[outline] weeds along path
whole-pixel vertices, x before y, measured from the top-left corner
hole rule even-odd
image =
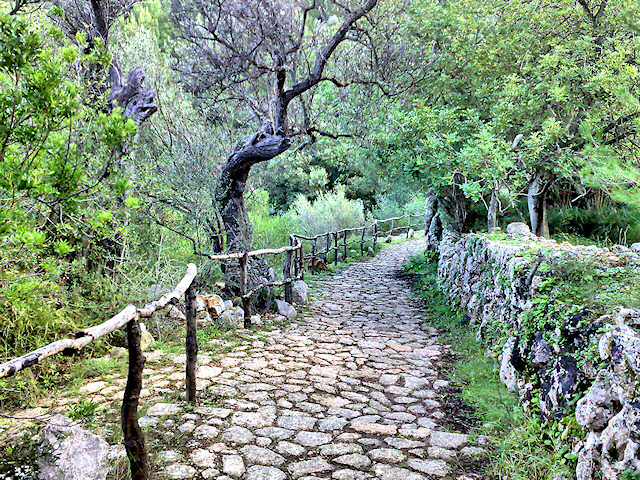
[[[141,404],[149,407],[140,421],[146,428],[154,478],[199,478],[225,480],[233,478],[250,480],[319,479],[354,480],[364,479],[417,480],[436,478],[466,479],[483,478],[481,459],[487,452],[471,442],[468,434],[447,432],[455,414],[447,409],[449,355],[447,346],[439,343],[436,329],[425,327],[419,301],[412,298],[409,286],[395,275],[405,261],[425,247],[420,239],[389,248],[365,262],[350,265],[337,274],[318,281],[314,300],[294,324],[251,338],[219,357],[207,354],[207,344],[201,344],[202,361],[199,370],[200,406],[189,410],[175,393],[181,385],[183,356],[164,354],[164,362],[151,355],[145,374],[146,397]]]

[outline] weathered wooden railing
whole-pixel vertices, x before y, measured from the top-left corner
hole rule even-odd
[[[425,220],[423,215],[408,214],[403,216],[389,218],[381,220],[374,220],[371,224],[358,227],[339,230],[335,232],[327,232],[312,236],[305,236],[297,234],[291,235],[291,243],[299,244],[303,266],[305,260],[311,260],[309,266],[311,273],[315,274],[316,266],[314,259],[322,258],[326,265],[330,253],[334,252],[333,261],[337,266],[341,254],[344,261],[348,257],[348,245],[358,244],[360,248],[360,255],[364,255],[365,244],[371,240],[374,251],[378,243],[378,239],[399,232],[406,231],[407,238],[413,228],[424,227]],[[304,254],[304,241],[311,243],[309,255]],[[420,219],[420,221],[412,222],[413,219]],[[406,219],[406,225],[401,224]],[[367,238],[367,231],[371,232]]]
[[[172,292],[164,295],[158,300],[148,303],[140,310],[132,304],[110,319],[98,325],[76,332],[75,338],[59,340],[0,365],[0,378],[9,377],[40,362],[44,359],[60,353],[68,356],[72,355],[95,340],[125,326],[127,330],[128,352],[128,375],[121,410],[121,421],[125,447],[130,464],[131,476],[133,480],[146,480],[148,476],[148,468],[147,455],[143,433],[139,425],[137,412],[142,384],[142,374],[145,362],[140,343],[141,339],[140,318],[146,318],[170,305],[176,304],[183,295],[185,296],[186,318],[186,396],[188,402],[194,403],[196,399],[196,378],[195,374],[197,358],[195,290],[192,285],[197,273],[197,267],[193,264],[189,264],[185,275]]]
[[[214,255],[212,254],[207,255],[208,259],[221,261],[237,259],[239,270],[239,281],[240,295],[242,300],[244,313],[244,327],[248,329],[251,325],[251,298],[263,289],[268,287],[283,286],[285,294],[285,299],[288,303],[292,303],[292,284],[297,280],[304,278],[304,269],[302,253],[302,244],[293,240],[293,235],[291,238],[291,245],[275,249],[265,249],[248,252],[221,254]],[[283,281],[278,281],[274,280],[263,282],[248,290],[248,270],[249,258],[265,255],[276,255],[285,253],[285,259],[283,269]]]

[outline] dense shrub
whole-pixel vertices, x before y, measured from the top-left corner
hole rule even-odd
[[[350,200],[345,197],[344,187],[338,187],[335,191],[321,194],[313,204],[305,196],[299,196],[294,205],[294,209],[297,214],[297,225],[301,233],[308,235],[315,235],[329,231],[333,231],[360,226],[364,223],[364,207],[361,200]]]

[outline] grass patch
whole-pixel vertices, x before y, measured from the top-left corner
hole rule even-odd
[[[552,480],[554,475],[563,474],[571,477],[571,456],[562,445],[557,444],[553,439],[558,437],[550,428],[564,428],[562,424],[542,425],[537,418],[523,414],[517,396],[507,390],[499,379],[497,361],[486,354],[486,346],[478,340],[468,318],[449,302],[439,286],[437,274],[437,259],[427,253],[412,257],[405,266],[405,273],[413,275],[413,284],[416,291],[425,301],[427,323],[441,330],[443,340],[450,344],[460,356],[449,376],[460,389],[463,400],[474,407],[480,422],[473,434],[491,435],[495,439],[494,448],[486,474],[490,478],[517,480]]]

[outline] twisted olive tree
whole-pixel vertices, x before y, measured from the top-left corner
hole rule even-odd
[[[314,92],[324,81],[338,87],[373,81],[362,69],[349,69],[350,62],[377,61],[372,31],[376,21],[373,14],[379,0],[173,0],[170,14],[181,41],[180,47],[174,54],[177,59],[176,69],[181,73],[186,89],[201,99],[210,110],[210,118],[226,118],[230,106],[240,126],[253,125],[256,131],[237,144],[221,168],[212,201],[223,222],[228,251],[245,251],[251,248],[252,230],[244,204],[244,193],[251,168],[258,163],[268,161],[288,150],[297,136],[336,135],[321,130],[312,124],[310,113]]]

